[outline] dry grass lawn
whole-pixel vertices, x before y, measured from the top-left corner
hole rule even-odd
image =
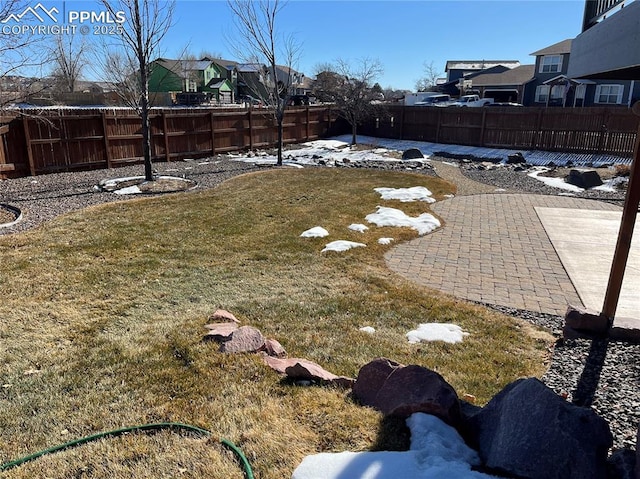
[[[523,376],[539,376],[544,372],[549,339],[522,322],[403,281],[385,268],[383,253],[392,246],[377,245],[377,237],[394,236],[398,242],[416,237],[412,230],[373,227],[364,234],[347,230],[349,223],[360,222],[382,202],[373,187],[427,186],[439,200],[456,188],[439,179],[414,174],[365,170],[307,169],[276,169],[235,178],[212,190],[128,201],[77,211],[24,234],[0,237],[2,300],[0,304],[0,463],[95,432],[148,423],[168,421],[197,425],[234,442],[243,450],[259,479],[286,479],[304,456],[321,451],[361,450],[402,447],[405,439],[375,411],[357,405],[347,391],[324,386],[298,387],[284,381],[255,355],[222,355],[214,343],[201,341],[208,316],[219,307],[231,311],[243,322],[282,342],[290,356],[311,359],[337,374],[355,377],[362,365],[382,355],[405,364],[420,364],[440,372],[460,393],[474,394],[481,405],[510,381]],[[4,473],[5,478],[239,478],[243,475],[234,457],[214,440],[171,431],[107,439],[50,455]],[[408,344],[404,334],[422,322],[454,322],[472,334],[461,344]],[[369,246],[342,253],[319,253],[328,239],[302,239],[299,233],[319,224],[333,233],[329,238],[365,242]],[[428,211],[427,204],[383,202],[413,215]],[[368,324],[378,331],[372,336],[357,329]]]

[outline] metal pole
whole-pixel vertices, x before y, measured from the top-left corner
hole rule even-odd
[[[618,302],[632,239],[634,227],[640,202],[640,126],[639,126],[634,149],[634,158],[631,167],[630,176],[619,233],[606,292],[602,313],[608,320],[610,326],[612,325]],[[636,102],[632,109],[635,115],[640,116],[640,102]]]

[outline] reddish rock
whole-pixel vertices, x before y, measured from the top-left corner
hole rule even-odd
[[[209,317],[209,321],[214,321],[231,322],[240,323],[240,321],[231,313],[225,310],[218,309]]]
[[[360,370],[353,388],[353,393],[363,405],[367,406],[376,407],[376,398],[380,389],[392,372],[404,366],[387,358],[378,358],[363,366]]]
[[[238,330],[238,324],[232,322],[230,323],[214,323],[205,325],[205,328],[209,329],[208,333],[205,335],[204,339],[209,340],[214,340],[220,342],[229,340],[234,331]]]
[[[284,358],[287,354],[284,348],[277,340],[268,338],[265,342],[264,350],[267,354],[269,356],[280,358]]]
[[[423,367],[415,365],[410,365],[397,369],[386,379],[376,398],[376,407],[384,414],[405,417],[417,412],[421,412],[434,415],[451,425],[457,425],[460,419],[460,409],[459,400],[456,392],[452,386],[448,384],[440,374]]]
[[[282,374],[285,374],[292,379],[297,380],[303,380],[324,381],[339,385],[339,386],[348,388],[352,387],[354,380],[351,378],[336,375],[327,371],[317,364],[308,360],[297,358],[281,359],[268,356],[264,356],[265,363],[273,369]]]
[[[255,352],[264,348],[265,338],[259,330],[250,326],[241,326],[234,331],[229,339],[221,344],[220,351],[224,353],[236,353]]]

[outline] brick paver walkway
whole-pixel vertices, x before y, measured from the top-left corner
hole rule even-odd
[[[558,196],[495,193],[460,196],[434,204],[431,209],[444,221],[444,227],[430,234],[397,246],[384,255],[388,265],[394,271],[415,282],[456,296],[464,299],[563,316],[568,304],[582,306],[581,302],[574,287],[544,230],[534,207],[573,208],[599,210],[620,210],[614,205],[597,201]]]

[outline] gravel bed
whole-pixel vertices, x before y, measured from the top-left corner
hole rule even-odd
[[[564,319],[556,316],[494,305],[485,305],[508,315],[520,318],[538,326],[548,329],[558,338],[553,349],[549,368],[541,379],[549,387],[559,394],[566,395],[568,401],[585,406],[589,406],[608,422],[614,438],[613,451],[626,448],[636,450],[636,436],[640,419],[640,345],[616,341],[594,340],[563,340],[561,335]]]
[[[609,422],[614,438],[613,450],[625,448],[635,449],[635,440],[640,420],[640,345],[617,342],[578,340],[563,341],[561,337],[562,317],[491,305],[486,305],[511,316],[518,317],[549,330],[558,338],[552,353],[550,367],[541,380],[559,394],[566,395],[568,400],[590,406]],[[119,195],[97,191],[95,187],[102,179],[142,175],[142,166],[136,165],[117,169],[55,174],[0,181],[0,204],[9,204],[22,210],[25,218],[14,226],[0,228],[0,235],[24,231],[62,214],[88,206],[117,201],[125,201],[142,195]],[[229,160],[225,155],[207,159],[155,164],[159,174],[186,177],[198,182],[197,190],[213,187],[234,176],[261,169],[252,164]],[[462,163],[460,170],[467,177],[475,181],[507,190],[528,193],[557,195],[559,191],[512,168],[479,169]],[[574,194],[579,197],[622,203],[625,193],[587,192]],[[433,174],[429,170],[422,173]]]
[[[6,180],[0,180],[0,204],[7,204],[19,208],[23,214],[23,219],[15,225],[8,227],[0,227],[0,235],[21,232],[34,227],[61,214],[90,206],[117,201],[125,201],[149,195],[122,195],[99,191],[96,187],[101,180],[108,179],[142,176],[144,171],[142,164],[112,169],[105,169],[43,175]],[[196,190],[213,187],[234,176],[259,169],[254,164],[230,160],[223,156],[213,158],[153,164],[158,174],[189,178],[197,182]]]
[[[531,193],[549,195],[570,195],[579,198],[591,199],[611,202],[622,205],[625,198],[625,191],[609,192],[591,189],[586,190],[582,192],[572,192],[552,187],[547,185],[541,181],[531,177],[527,176],[528,169],[517,171],[517,167],[507,166],[499,166],[486,168],[480,167],[476,164],[472,163],[460,163],[460,171],[467,177],[478,182],[490,185],[510,191],[516,192]]]

